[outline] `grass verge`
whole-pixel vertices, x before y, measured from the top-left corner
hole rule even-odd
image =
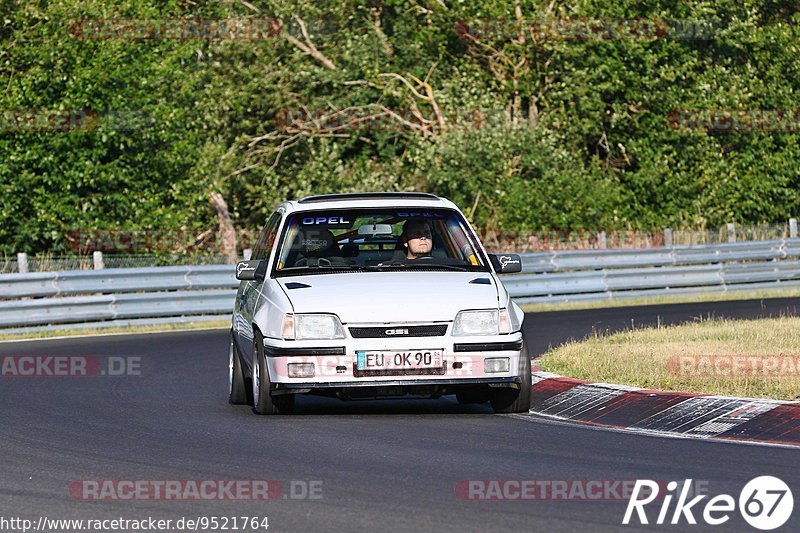
[[[800,317],[782,317],[772,319],[750,320],[729,320],[711,319],[689,324],[627,331],[604,336],[600,335],[581,342],[572,342],[550,350],[543,357],[540,365],[543,370],[579,379],[656,389],[730,396],[792,400],[800,399]]]
[[[43,330],[23,333],[5,334],[0,333],[0,341],[5,341],[37,339],[56,337],[100,335],[164,332],[182,330],[197,330],[230,328],[230,320],[210,321],[168,324],[96,328],[80,328],[49,331]]]

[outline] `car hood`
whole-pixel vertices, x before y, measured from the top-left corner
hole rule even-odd
[[[498,294],[494,279],[489,273],[475,272],[407,272],[381,272],[322,274],[281,278],[277,279],[291,301],[295,313],[335,313],[343,323],[379,323],[453,321],[459,310],[498,308]]]

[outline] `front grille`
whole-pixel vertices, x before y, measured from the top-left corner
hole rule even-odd
[[[447,330],[447,324],[439,325],[425,325],[411,326],[393,325],[377,327],[353,327],[349,328],[350,333],[353,338],[394,338],[417,337],[431,337],[444,336]]]
[[[468,343],[454,344],[454,352],[475,352],[498,351],[518,351],[522,349],[522,341],[516,341],[512,342],[482,343]]]

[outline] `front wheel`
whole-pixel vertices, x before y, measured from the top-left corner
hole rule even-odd
[[[232,334],[229,349],[229,402],[236,405],[249,404],[248,392],[245,381],[243,372],[241,359]]]
[[[254,411],[258,414],[262,415],[277,414],[288,414],[294,409],[294,394],[271,397],[271,384],[264,354],[263,342],[263,338],[257,330],[254,335],[253,358],[253,376],[252,380],[253,400]]]
[[[531,376],[531,360],[526,346],[524,346],[520,356],[520,361],[519,366],[522,380],[521,381],[520,389],[499,389],[493,392],[491,403],[495,413],[526,413],[530,410],[532,377]]]

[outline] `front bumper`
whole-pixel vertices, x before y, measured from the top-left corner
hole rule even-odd
[[[272,395],[296,394],[311,394],[335,397],[348,400],[416,396],[434,398],[441,396],[480,389],[505,388],[520,389],[522,381],[520,377],[502,377],[504,378],[448,379],[417,379],[316,383],[312,384],[289,383],[277,383],[272,386]]]
[[[294,392],[307,392],[312,389],[327,389],[384,386],[436,386],[443,385],[472,387],[478,385],[502,387],[512,387],[521,385],[521,378],[515,375],[514,377],[461,379],[414,379],[370,381],[334,382],[316,382],[311,386],[307,383],[273,383],[273,390],[284,390]]]
[[[339,341],[316,342],[306,341],[303,346],[291,341],[265,340],[265,353],[273,390],[277,393],[300,393],[323,389],[377,387],[411,387],[444,386],[447,390],[479,385],[484,386],[515,387],[522,381],[519,372],[522,349],[522,334],[518,333],[487,337],[420,337],[396,339],[343,339]],[[357,361],[357,351],[406,351],[437,350],[442,352],[442,365],[434,368],[411,370],[396,369],[378,372],[358,370]],[[484,365],[486,358],[508,358],[508,371],[488,372]],[[289,366],[297,363],[314,366],[313,377],[291,377]]]

